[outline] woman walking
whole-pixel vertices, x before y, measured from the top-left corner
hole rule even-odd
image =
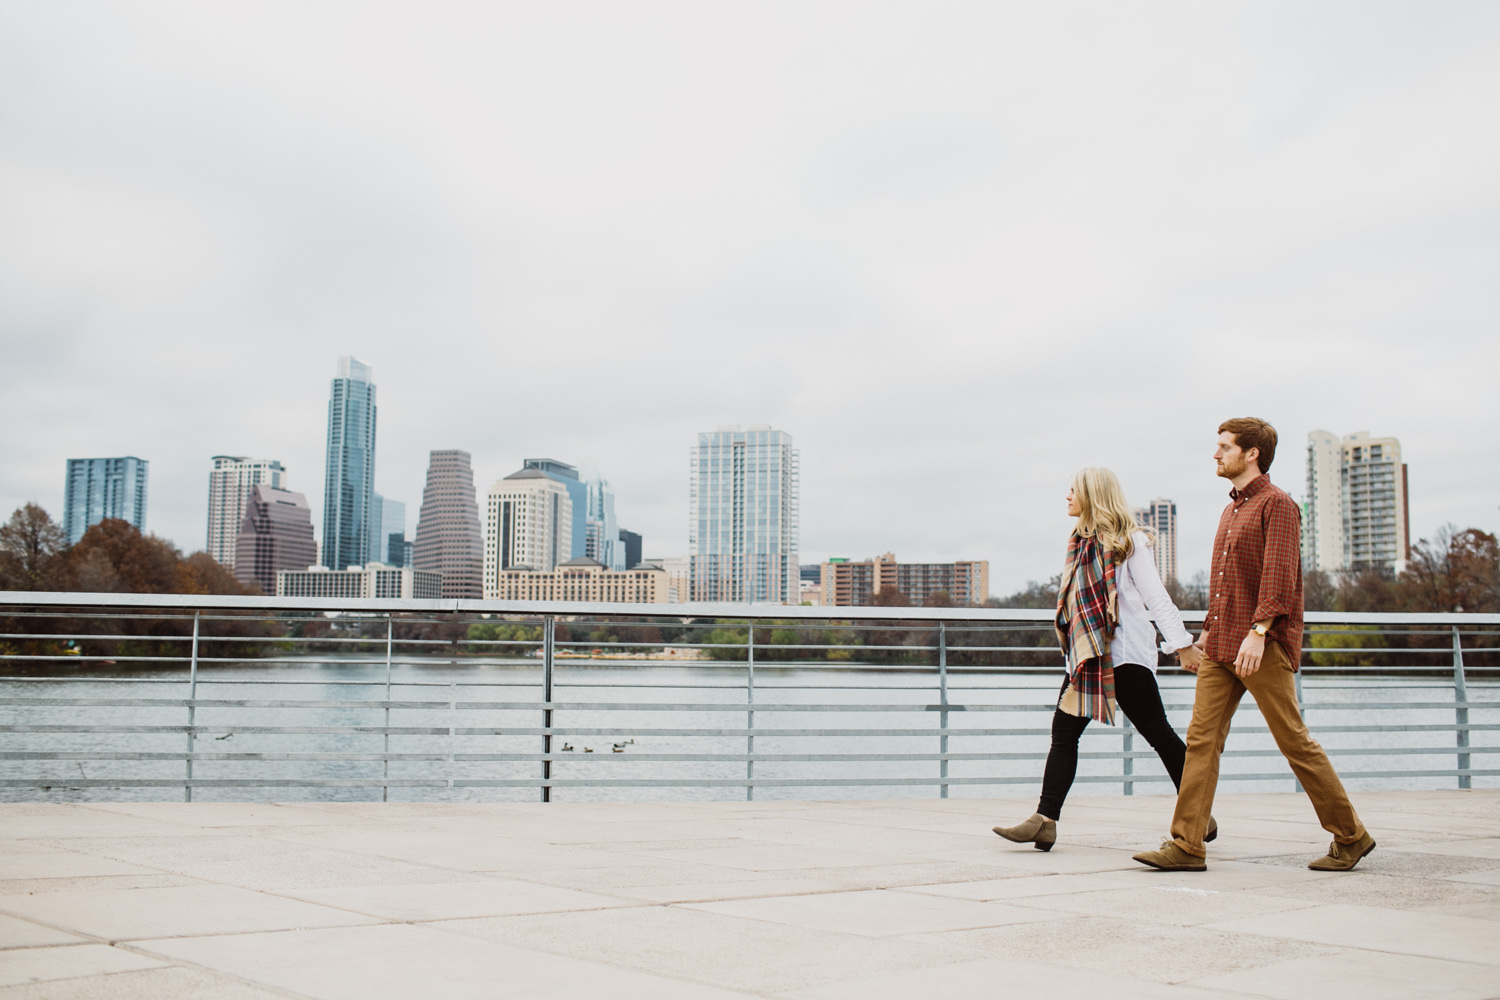
[[[1195,670],[1202,657],[1157,575],[1149,533],[1138,526],[1114,474],[1106,468],[1085,468],[1076,474],[1067,497],[1067,513],[1076,519],[1060,584],[1056,627],[1065,659],[1066,675],[1052,722],[1052,735],[1037,812],[1015,827],[994,827],[995,834],[1049,852],[1056,840],[1057,820],[1076,773],[1079,740],[1091,719],[1113,726],[1117,710],[1123,710],[1158,755],[1175,785],[1180,785],[1186,746],[1168,722],[1155,678],[1157,627],[1163,635],[1162,651],[1176,654],[1185,668]],[[1211,827],[1207,840],[1216,837],[1217,827]]]

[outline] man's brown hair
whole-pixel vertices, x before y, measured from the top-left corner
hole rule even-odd
[[[1258,467],[1262,473],[1268,472],[1273,461],[1278,438],[1275,428],[1266,421],[1252,417],[1229,419],[1219,425],[1218,433],[1228,432],[1232,434],[1237,445],[1246,451],[1252,448],[1259,449]]]

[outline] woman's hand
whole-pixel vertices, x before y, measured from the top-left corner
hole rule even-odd
[[[1176,651],[1181,667],[1188,672],[1197,673],[1199,668],[1205,657],[1203,651],[1196,645],[1189,645]]]

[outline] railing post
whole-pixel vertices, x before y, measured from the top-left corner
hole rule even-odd
[[[188,702],[188,720],[186,740],[187,757],[185,763],[184,801],[192,802],[193,756],[195,752],[195,710],[198,652],[200,629],[200,611],[195,609],[194,613],[190,660],[190,668]]]
[[[754,651],[754,625],[750,623],[748,627],[747,666],[747,729],[754,729],[754,668],[755,664]],[[754,776],[754,735],[747,735],[747,770],[746,801],[753,801],[754,785],[750,783]]]
[[[939,621],[938,652],[940,709],[939,713],[940,727],[940,797],[945,799],[949,796],[948,773],[948,709],[946,642],[946,622]]]
[[[1456,744],[1460,751],[1457,757],[1457,767],[1460,772],[1470,770],[1471,755],[1462,751],[1470,746],[1470,735],[1467,726],[1469,722],[1469,711],[1467,707],[1466,681],[1462,650],[1460,629],[1456,625],[1452,627],[1453,645],[1453,672],[1456,708]],[[1458,788],[1463,789],[1471,789],[1471,775],[1460,773],[1458,777]]]
[[[387,629],[384,723],[384,733],[382,801],[388,801],[388,794],[391,712],[390,708],[392,677],[393,621],[393,614],[387,611]]]
[[[1123,779],[1122,783],[1124,796],[1133,796],[1133,759],[1131,755],[1133,748],[1133,729],[1129,716],[1121,711],[1122,723],[1122,750],[1123,754],[1122,767]]]
[[[552,770],[550,757],[552,744],[551,730],[553,721],[553,712],[551,705],[553,698],[553,673],[555,626],[555,618],[549,615],[544,617],[543,630],[543,727],[546,731],[543,736],[543,750],[542,775],[545,783],[551,780]],[[543,784],[541,788],[541,802],[550,802],[551,784]]]

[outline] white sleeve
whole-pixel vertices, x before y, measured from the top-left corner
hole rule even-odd
[[[1193,643],[1193,639],[1184,627],[1179,610],[1173,603],[1165,590],[1155,566],[1153,551],[1144,532],[1133,535],[1134,551],[1127,561],[1132,578],[1157,627],[1165,638],[1160,651],[1170,654]]]

